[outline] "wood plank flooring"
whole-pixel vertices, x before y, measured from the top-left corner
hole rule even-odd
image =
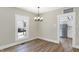
[[[11,47],[0,51],[3,52],[64,52],[64,51],[63,47],[59,44],[58,44],[51,42],[45,41],[40,39],[36,39],[31,41],[30,41],[22,44]],[[78,52],[79,50],[79,49],[73,48],[74,53],[75,52]]]

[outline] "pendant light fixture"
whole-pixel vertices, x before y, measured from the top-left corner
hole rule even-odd
[[[40,17],[39,10],[40,7],[36,7],[38,8],[38,13],[37,17],[34,17],[34,20],[37,21],[43,21],[43,17]]]

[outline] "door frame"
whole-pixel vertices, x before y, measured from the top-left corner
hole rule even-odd
[[[74,15],[73,16],[74,18],[73,23],[74,21],[73,28],[73,35],[72,46],[76,45],[75,44],[76,36],[76,13],[74,12],[71,13],[63,14],[57,16],[57,25],[58,23],[57,28],[57,34],[58,42],[60,40],[59,35],[59,26],[60,22],[59,24],[60,20],[59,18],[62,16]]]
[[[15,14],[15,41],[22,40],[23,39],[27,39],[29,36],[29,17],[27,16],[22,15],[18,14]],[[26,32],[27,36],[21,39],[18,39],[18,34],[17,36],[18,32],[17,20],[16,18],[17,16],[21,16],[26,17],[26,18],[28,21],[28,29],[27,27]]]

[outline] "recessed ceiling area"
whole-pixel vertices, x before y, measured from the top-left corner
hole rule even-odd
[[[54,10],[61,8],[62,7],[40,7],[39,12],[40,14],[43,13]],[[33,13],[37,14],[38,12],[38,8],[36,7],[18,7],[20,8]]]

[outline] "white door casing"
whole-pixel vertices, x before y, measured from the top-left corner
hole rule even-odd
[[[75,44],[75,41],[76,37],[75,39],[76,31],[75,32],[76,28],[75,25],[76,27],[76,19],[75,14],[76,16],[75,12],[71,12],[73,13],[69,13],[58,15],[57,18],[58,27],[57,31],[58,29],[57,34],[58,40],[60,40],[61,32],[60,28],[60,24],[66,23],[67,25],[68,23],[68,37],[72,38],[73,39],[72,42],[72,46],[76,45]]]
[[[15,14],[15,40],[19,40],[28,38],[29,32],[28,34],[29,30],[29,17],[17,14]],[[26,23],[26,29],[25,27],[26,31],[25,37],[21,38],[18,38],[18,26],[22,27],[22,25],[20,23],[19,25],[17,24],[22,22],[21,21],[27,22]],[[18,23],[18,21],[19,21],[19,22]]]

